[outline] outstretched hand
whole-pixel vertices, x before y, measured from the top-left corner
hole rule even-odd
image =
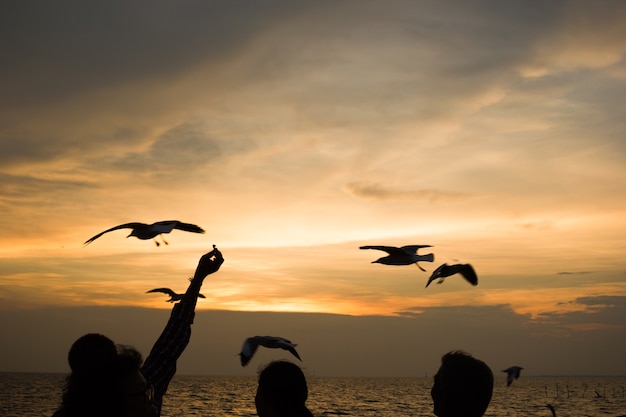
[[[213,244],[213,250],[203,255],[200,259],[193,278],[204,278],[209,275],[219,270],[224,260],[220,251]]]

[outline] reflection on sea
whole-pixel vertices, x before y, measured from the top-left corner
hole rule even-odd
[[[626,377],[522,377],[507,388],[504,379],[497,379],[492,400],[485,417],[517,417],[538,416],[553,417],[546,405],[554,405],[558,417],[626,417]],[[394,417],[413,416],[432,416],[432,401],[430,397],[432,378],[337,378],[309,376],[309,407],[316,416]],[[176,376],[170,385],[168,393],[164,400],[162,417],[205,416],[255,416],[254,398],[256,390],[256,376],[238,377]],[[64,378],[61,374],[13,373],[0,373],[0,417],[13,417],[50,416],[59,404]]]

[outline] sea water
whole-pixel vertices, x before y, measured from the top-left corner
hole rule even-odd
[[[554,405],[558,417],[626,417],[626,377],[522,377],[508,387],[503,379],[496,379],[492,400],[485,417],[503,417],[552,416],[547,404]],[[308,406],[315,416],[345,416],[374,417],[433,416],[430,392],[433,378],[347,378],[308,376],[309,392]],[[238,377],[194,376],[177,375],[172,381],[164,401],[162,417],[203,416],[255,416],[254,398],[256,389],[256,376]],[[14,417],[51,416],[59,403],[65,375],[59,374],[17,373],[0,373],[0,417]]]

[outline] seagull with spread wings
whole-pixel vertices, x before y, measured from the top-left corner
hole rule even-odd
[[[165,301],[172,303],[176,301],[180,301],[184,296],[186,294],[180,294],[176,293],[172,290],[169,288],[157,288],[147,291],[147,293],[156,293],[158,292],[168,294],[170,297],[170,299]],[[198,297],[203,298],[207,298],[202,294],[198,294]]]
[[[372,249],[384,251],[388,253],[388,256],[382,257],[372,262],[373,263],[378,263],[388,265],[405,265],[416,264],[422,271],[426,271],[417,263],[423,261],[430,262],[434,262],[434,254],[430,253],[431,254],[420,255],[416,252],[421,248],[431,247],[431,245],[408,245],[400,247],[386,246],[361,246],[360,249]]]
[[[278,348],[286,350],[290,352],[301,361],[301,359],[295,348],[297,345],[286,339],[281,337],[271,336],[254,336],[246,339],[239,354],[242,366],[246,366],[250,361],[259,346],[270,348]]]
[[[439,279],[438,284],[442,283],[446,277],[459,273],[470,283],[475,286],[478,284],[478,279],[475,271],[470,264],[459,264],[449,265],[445,263],[436,268],[433,272],[426,285],[427,288],[433,280]]]
[[[196,225],[188,223],[184,223],[176,220],[169,220],[165,221],[161,221],[150,224],[135,222],[127,223],[116,226],[106,230],[94,236],[86,241],[83,245],[87,245],[100,237],[106,233],[117,230],[130,228],[132,231],[127,237],[135,236],[139,239],[144,240],[152,239],[165,233],[169,233],[174,229],[176,229],[196,233],[206,233],[203,229]],[[161,238],[165,244],[169,243],[161,236]],[[155,239],[156,246],[160,246],[160,243]]]

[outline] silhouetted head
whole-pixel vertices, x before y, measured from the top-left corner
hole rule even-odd
[[[273,361],[259,373],[259,380],[255,401],[258,417],[312,417],[312,413],[308,409],[305,404],[308,397],[308,389],[306,380],[303,372],[298,366],[288,361]]]
[[[93,333],[84,335],[74,342],[68,354],[68,360],[72,372],[67,378],[63,393],[62,408],[65,416],[70,417],[88,415],[94,417],[123,417],[127,416],[144,417],[152,417],[157,415],[156,409],[151,402],[151,392],[145,379],[140,371],[142,356],[138,351],[132,348],[115,345],[113,341],[105,336]]]
[[[117,354],[116,344],[107,337],[101,334],[89,333],[76,340],[71,347],[68,356],[68,361],[72,372],[81,374],[86,373],[97,372],[97,368],[101,367],[105,368],[111,365]]]
[[[445,354],[442,358],[440,367],[434,378],[434,383],[431,393],[434,403],[434,414],[439,417],[479,417],[483,415],[487,408],[491,399],[493,388],[493,375],[491,369],[483,362],[462,351],[455,351]]]

